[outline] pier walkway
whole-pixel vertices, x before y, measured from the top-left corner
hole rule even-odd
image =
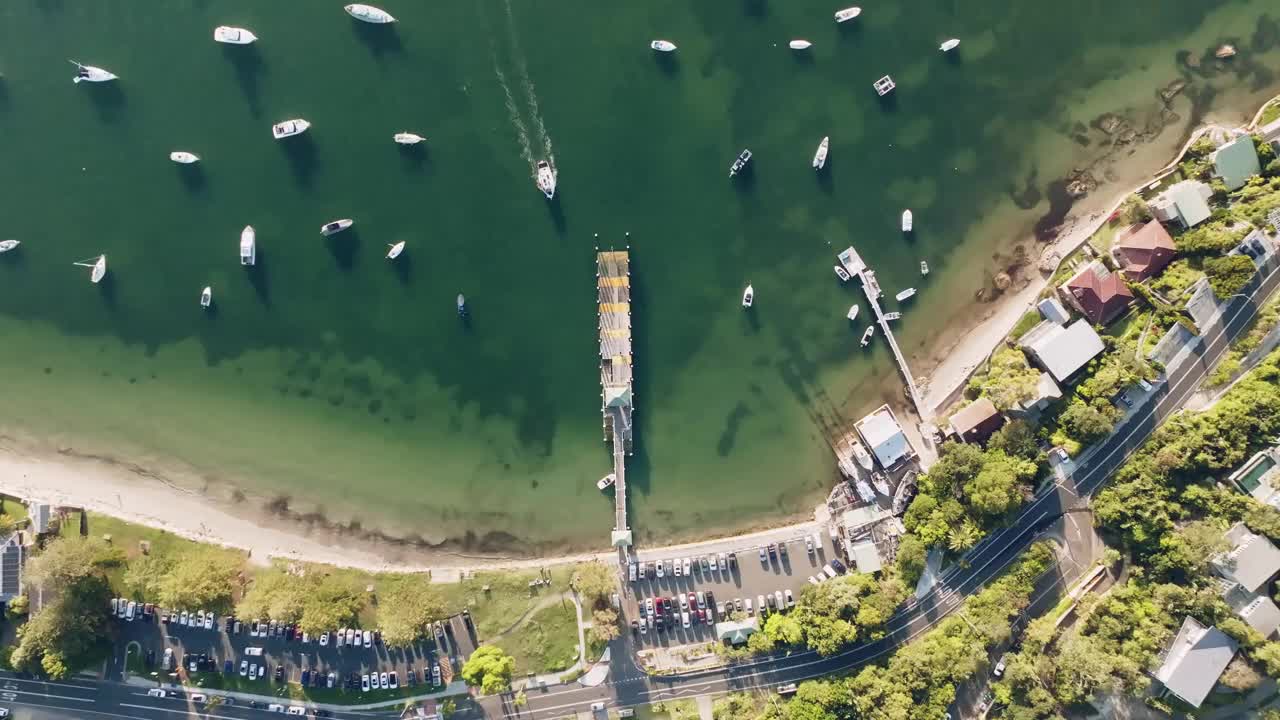
[[[904,356],[897,343],[888,320],[880,305],[879,299],[883,294],[875,277],[874,271],[870,270],[854,248],[850,247],[838,254],[838,260],[849,273],[858,277],[871,308],[892,352],[898,367],[905,381],[908,393],[922,421],[927,423],[932,420],[932,414],[926,405]]]
[[[624,554],[632,543],[632,535],[627,522],[625,460],[633,451],[633,403],[632,342],[630,304],[629,250],[619,251],[597,251],[597,273],[600,369],[602,392],[602,419],[606,442],[612,441],[615,500],[615,523],[611,543]]]

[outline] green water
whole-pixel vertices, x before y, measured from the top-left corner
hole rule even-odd
[[[22,239],[21,249],[0,259],[0,422],[11,436],[133,464],[212,491],[242,488],[256,504],[283,495],[296,510],[435,541],[465,537],[475,548],[601,546],[612,523],[611,501],[593,486],[610,465],[599,416],[593,247],[632,245],[639,448],[629,467],[634,528],[645,543],[805,513],[834,478],[827,438],[836,425],[901,392],[884,347],[862,351],[843,315],[857,296],[832,276],[833,252],[855,242],[889,294],[911,284],[922,288],[903,322],[903,344],[916,349],[973,313],[967,300],[990,271],[990,256],[1047,211],[1047,185],[1091,152],[1068,136],[1104,110],[1150,109],[1156,86],[1185,75],[1193,84],[1174,106],[1185,120],[1227,97],[1254,99],[1276,89],[1278,12],[1265,1],[877,3],[851,26],[836,27],[829,2],[752,0],[614,2],[483,0],[382,3],[401,23],[375,28],[350,21],[339,3],[13,0],[0,9],[0,236]],[[1184,42],[1198,54],[1230,37],[1242,50],[1229,71],[1190,74],[1175,59]],[[560,196],[549,205],[532,185],[530,159],[550,153],[560,172]],[[262,39],[252,48],[216,46],[210,33],[217,24],[246,25]],[[74,85],[70,57],[120,74],[111,86]],[[257,227],[258,267],[247,273],[237,262],[238,231],[247,223]],[[269,125],[299,115],[314,123],[307,137],[275,143]],[[95,288],[71,262],[106,252],[109,280]],[[754,174],[730,183],[726,167],[743,146],[755,152]],[[832,136],[828,171],[816,177],[808,163],[821,136]],[[335,217],[354,217],[355,230],[325,241],[317,228]],[[421,152],[404,152],[390,140],[401,129],[429,137]],[[646,43],[659,36],[680,44],[670,63],[654,57]],[[870,82],[891,72],[899,84],[894,97],[878,101]],[[204,158],[194,174],[166,160],[178,148]],[[897,216],[908,205],[915,210],[916,236],[902,239]],[[747,281],[756,287],[756,312],[744,315],[737,303]],[[203,285],[213,285],[217,312],[202,313],[196,300]],[[398,264],[383,260],[387,243],[409,243]],[[963,38],[951,60],[935,50],[947,36]],[[806,56],[785,49],[793,36],[816,43]],[[467,294],[471,321],[455,316],[456,293]]]

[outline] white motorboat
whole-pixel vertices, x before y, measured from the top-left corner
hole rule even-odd
[[[732,178],[745,169],[752,159],[752,152],[748,149],[744,149],[731,165],[729,172],[729,177]]]
[[[748,284],[744,290],[742,298],[742,307],[746,308],[750,308],[753,306],[754,298],[754,291],[752,285]]]
[[[872,458],[863,445],[855,438],[850,437],[850,442],[853,455],[857,461],[865,470],[870,471],[873,469]]]
[[[879,96],[883,97],[887,95],[895,89],[896,85],[890,76],[886,75],[874,82],[873,87]]]
[[[214,40],[219,43],[241,45],[247,45],[256,42],[258,38],[250,31],[244,28],[229,26],[220,26],[214,29],[213,36]]]
[[[344,10],[352,17],[363,22],[374,24],[384,24],[396,22],[396,19],[384,10],[367,4],[351,4],[344,6]]]
[[[911,209],[908,209],[903,211],[901,218],[901,228],[903,233],[910,233],[913,229],[913,217]]]
[[[841,282],[847,282],[851,277],[847,270],[841,266],[837,265],[833,267],[836,275]]]
[[[397,144],[406,145],[415,145],[426,141],[425,137],[409,132],[402,132],[394,134],[393,139]]]
[[[887,321],[895,321],[901,319],[902,316],[900,312],[888,312],[883,315],[883,319]]]
[[[388,244],[389,249],[386,255],[386,259],[393,260],[399,257],[405,249],[406,241],[401,241],[394,244]]]
[[[829,136],[824,136],[817,148],[812,161],[812,167],[816,170],[820,170],[824,168],[828,156],[829,146]]]
[[[854,304],[850,308],[847,314],[847,318],[851,321],[855,321],[858,315],[860,309],[858,305]]]
[[[196,155],[186,151],[174,151],[169,154],[169,159],[175,163],[186,164],[192,164],[196,163],[201,159]]]
[[[556,191],[557,178],[554,167],[547,160],[541,160],[537,162],[536,186],[541,190],[548,200],[553,199]]]
[[[862,10],[860,7],[855,6],[836,11],[834,16],[837,23],[844,23],[857,17],[861,14]]]
[[[800,51],[806,50],[813,46],[810,41],[803,39],[796,39],[789,42],[790,49]]]
[[[661,52],[667,53],[675,51],[677,47],[675,44],[667,40],[658,39],[652,41],[650,45],[651,49]]]
[[[597,482],[597,488],[602,491],[613,485],[616,481],[616,475],[613,473],[609,473]]]
[[[299,118],[294,118],[272,125],[272,131],[273,137],[278,140],[301,134],[307,131],[311,125],[307,120]]]
[[[74,265],[91,268],[91,272],[90,276],[91,282],[97,284],[102,280],[107,271],[107,259],[104,253],[96,258],[91,258],[92,262],[84,261],[74,263]]]
[[[19,240],[13,239],[7,239],[9,240],[0,241],[0,253],[8,252],[14,250],[21,244]]]
[[[895,297],[898,302],[902,302],[911,298],[916,294],[916,288],[908,288],[897,293]]]
[[[77,67],[77,72],[73,80],[77,84],[81,82],[106,82],[116,80],[118,76],[104,69],[95,66],[85,65],[71,59],[70,62]]]
[[[922,276],[929,274],[929,267],[926,261],[921,260],[920,263],[920,272]]]
[[[960,40],[956,38],[952,38],[947,40],[941,44],[939,49],[943,52],[948,52],[956,48],[960,44]]]
[[[457,295],[456,302],[457,312],[460,317],[464,317],[468,312],[464,295],[460,293]]]
[[[323,225],[320,232],[324,236],[330,236],[343,231],[351,227],[354,223],[353,219],[346,218],[332,221]]]
[[[860,344],[862,347],[866,347],[870,342],[875,330],[876,326],[873,324],[867,327],[861,339]]]
[[[256,261],[256,234],[254,228],[250,225],[246,225],[241,234],[239,248],[241,265],[246,266],[253,266]]]
[[[200,297],[200,307],[207,309],[211,306],[212,298],[212,290],[210,286],[206,286],[202,291]]]
[[[890,487],[885,479],[882,475],[877,474],[873,476],[873,485],[877,492],[886,497],[892,497],[892,493]],[[867,470],[871,470],[869,466]],[[870,461],[869,456],[867,461]]]

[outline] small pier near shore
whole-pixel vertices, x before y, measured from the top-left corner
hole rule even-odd
[[[615,501],[615,523],[611,543],[623,553],[632,545],[632,535],[627,522],[625,460],[633,451],[633,372],[629,251],[601,251],[597,250],[597,280],[600,374],[602,390],[602,422],[605,442],[612,442]]]
[[[923,422],[930,422],[931,414],[916,383],[905,358],[898,345],[889,322],[890,319],[880,306],[879,299],[883,294],[878,284],[874,271],[870,270],[854,248],[851,246],[837,255],[839,261],[846,271],[858,278],[873,312],[905,381],[908,393],[917,413]]]

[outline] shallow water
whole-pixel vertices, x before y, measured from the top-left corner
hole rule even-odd
[[[474,547],[538,550],[602,544],[611,523],[611,502],[593,486],[610,464],[600,431],[594,300],[594,246],[633,247],[639,445],[629,468],[634,525],[642,542],[751,525],[807,511],[834,478],[827,437],[860,412],[901,393],[883,346],[862,352],[844,314],[859,296],[832,275],[833,252],[853,242],[877,270],[887,295],[914,284],[921,292],[904,311],[903,343],[913,348],[971,318],[970,296],[990,275],[993,254],[1048,211],[1048,185],[1098,150],[1104,135],[1086,125],[1104,111],[1152,112],[1156,87],[1187,76],[1166,140],[1216,105],[1248,104],[1276,89],[1280,14],[1265,2],[881,3],[847,26],[834,25],[828,4],[758,0],[629,3],[623,8],[579,1],[383,3],[401,22],[389,28],[357,24],[336,4],[23,0],[0,5],[0,236],[22,239],[22,250],[0,257],[0,424],[55,447],[117,459],[213,490],[240,487],[258,504],[285,497],[294,509],[436,542],[463,536]],[[550,154],[560,170],[560,196],[549,205],[532,185],[532,161]],[[1189,71],[1177,51],[1202,55],[1227,38],[1241,49],[1232,64]],[[111,86],[73,85],[71,57],[121,75]],[[216,24],[246,25],[262,39],[250,49],[212,43]],[[259,265],[248,273],[237,264],[237,234],[246,223],[257,227]],[[305,137],[275,143],[269,125],[299,115],[315,124]],[[95,288],[71,262],[106,252],[109,279]],[[754,151],[753,173],[730,183],[726,167],[742,146]],[[808,163],[821,136],[832,136],[827,171],[815,176]],[[317,228],[335,217],[354,217],[355,229],[325,240]],[[193,150],[204,159],[191,169],[166,160],[171,149]],[[674,57],[655,57],[646,46],[656,36],[679,43]],[[869,85],[890,72],[898,92],[880,101]],[[411,151],[390,142],[403,129],[430,139]],[[900,211],[913,207],[917,232],[905,239],[897,229]],[[747,281],[758,292],[754,313],[737,306]],[[404,239],[408,248],[396,264],[382,259],[388,245]],[[214,286],[215,311],[199,310],[202,286]],[[785,48],[793,36],[815,42],[802,56]],[[469,322],[454,314],[456,293],[468,296]],[[936,50],[951,35],[963,40],[954,57]]]

